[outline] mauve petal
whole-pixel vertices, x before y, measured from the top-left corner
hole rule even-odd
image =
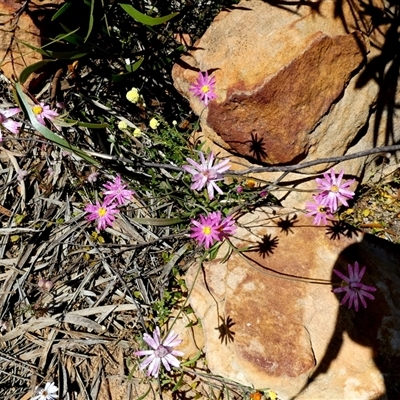
[[[204,156],[204,153],[200,151],[199,153],[199,157],[201,162],[201,165],[199,165],[200,170],[202,170],[206,168],[207,168],[207,164]]]
[[[213,187],[213,189],[215,189],[219,194],[223,194],[223,192],[221,188],[214,183],[216,182],[209,182],[209,184],[208,185]]]
[[[332,289],[332,292],[337,293],[347,292],[348,291],[348,287],[337,287],[339,288]]]
[[[209,198],[209,200],[212,200],[214,197],[214,188],[212,184],[212,182],[209,182],[208,186],[207,184],[207,190]]]
[[[152,375],[154,377],[158,377],[161,361],[160,363],[160,358],[155,358],[149,366],[148,373],[148,375]]]
[[[366,270],[366,266],[364,266],[360,269],[362,270],[358,273],[358,281],[360,282],[364,275]]]
[[[378,289],[376,287],[365,285],[363,283],[361,290],[366,291],[370,291],[374,292]]]
[[[363,290],[362,290],[358,293],[360,293],[360,297],[361,295],[366,297],[372,300],[376,299],[375,298],[375,296],[370,293]]]
[[[139,367],[141,371],[142,370],[144,369],[156,358],[154,354],[151,355],[145,359],[143,361],[140,365]]]
[[[336,179],[336,185],[339,186],[344,174],[344,170],[342,169],[339,173],[338,177]],[[335,176],[334,170],[332,168],[332,175]]]
[[[154,349],[157,349],[159,344],[148,334],[146,332],[143,336],[143,340],[150,346]]]
[[[183,356],[184,354],[184,352],[176,350],[173,350],[170,354],[174,356]]]
[[[183,341],[180,339],[178,339],[179,335],[172,330],[163,341],[163,345],[169,347],[175,347],[181,343]]]
[[[163,357],[162,359],[161,357],[161,361],[167,371],[170,371],[171,369],[169,364],[167,360],[166,361],[166,357]]]
[[[367,308],[367,305],[366,300],[365,300],[363,295],[361,294],[363,293],[359,293],[359,296],[358,296],[364,308]]]
[[[359,308],[359,297],[355,292],[354,295],[354,307],[356,312],[358,312]]]
[[[180,365],[180,364],[179,360],[174,357],[173,355],[169,354],[168,354],[165,358],[169,364],[175,367],[179,367]]]
[[[354,282],[356,281],[353,267],[351,264],[348,264],[348,270],[349,278],[349,282]]]
[[[214,166],[213,169],[217,170],[220,173],[224,172],[230,168],[230,160],[228,159],[226,159],[222,161]]]
[[[185,165],[181,167],[188,173],[192,175],[194,175],[198,174],[198,170],[196,170],[192,167],[188,165]]]
[[[351,295],[352,295],[351,291],[347,291],[346,295],[345,295],[340,303],[342,305],[346,304],[347,301],[349,301],[348,309],[349,308],[350,308],[352,304],[353,301]]]
[[[347,282],[349,282],[349,278],[347,277],[339,271],[335,269],[333,269],[333,272],[343,280]]]
[[[1,113],[7,118],[9,118],[21,112],[21,109],[19,108],[8,108],[10,109],[2,110]]]
[[[21,126],[23,125],[20,123],[9,119],[9,120],[4,121],[2,125],[10,131],[15,134],[18,134]]]
[[[134,355],[139,356],[149,355],[154,353],[154,350],[142,350],[134,352]]]

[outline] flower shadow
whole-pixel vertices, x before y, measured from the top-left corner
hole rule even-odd
[[[344,221],[336,220],[335,220],[330,223],[332,224],[328,226],[326,230],[326,235],[331,237],[329,238],[333,240],[338,240],[343,236],[349,238],[357,237],[361,232],[362,231],[357,228],[353,226],[350,225]]]
[[[256,245],[252,246],[249,247],[248,251],[258,252],[264,259],[265,257],[273,254],[276,247],[278,246],[279,240],[277,236],[273,237],[269,234],[267,234],[262,237],[261,242],[257,243]]]
[[[230,316],[227,316],[225,320],[223,317],[219,316],[219,317],[222,322],[219,326],[215,329],[219,331],[219,339],[221,342],[221,344],[226,344],[227,346],[228,342],[233,342],[235,333],[232,329],[232,328],[235,324]]]
[[[289,233],[289,232],[293,234],[294,233],[292,229],[290,229],[294,227],[295,223],[298,223],[299,221],[296,214],[295,213],[292,217],[286,216],[285,220],[281,218],[277,223],[277,225],[280,229],[281,227],[281,232],[285,233],[287,236]]]

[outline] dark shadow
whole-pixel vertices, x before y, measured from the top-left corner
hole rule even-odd
[[[327,236],[330,236],[330,239],[334,240],[338,240],[342,237],[341,236],[349,238],[356,237],[361,233],[361,230],[349,224],[344,221],[337,220],[333,220],[331,224],[327,227],[326,232]]]
[[[378,85],[377,101],[371,107],[369,119],[373,115],[373,146],[382,145],[382,139],[379,143],[379,135],[384,135],[383,146],[398,144],[395,138],[394,116],[400,105],[396,100],[396,95],[400,74],[400,2],[396,0],[390,0],[381,3],[370,0],[335,0],[333,13],[332,17],[341,21],[344,28],[347,33],[358,31],[362,32],[369,42],[370,52],[374,54],[367,61],[362,72],[357,78],[356,87],[361,88],[373,81]],[[297,14],[300,7],[304,6],[309,8],[311,12],[320,13],[322,1],[292,0],[264,0],[264,2],[291,13]],[[359,42],[360,50],[365,51],[364,43]],[[360,134],[364,134],[365,130],[361,128]],[[371,122],[367,120],[366,127]],[[254,142],[259,145],[258,141]]]
[[[292,229],[290,228],[293,228],[295,223],[298,223],[299,221],[296,214],[294,214],[290,219],[288,215],[285,219],[282,219],[282,218],[277,222],[277,226],[280,228],[281,228],[281,232],[285,232],[287,236],[289,233],[289,232],[293,234],[294,233]]]
[[[272,235],[268,234],[267,234],[262,237],[261,242],[260,241],[257,245],[251,246],[249,247],[248,251],[253,252],[258,252],[259,254],[263,259],[267,256],[271,255],[274,253],[274,249],[278,246],[279,241],[278,237],[272,237]]]
[[[362,266],[368,267],[361,283],[377,287],[377,291],[373,293],[376,300],[367,299],[367,308],[363,308],[361,304],[358,313],[353,308],[349,310],[347,305],[340,305],[335,328],[322,360],[317,360],[318,366],[309,379],[307,384],[299,394],[306,390],[308,386],[320,376],[328,371],[332,363],[338,356],[343,344],[345,334],[358,344],[371,348],[373,360],[383,376],[386,389],[386,396],[379,396],[373,399],[400,399],[400,353],[397,344],[400,339],[400,323],[399,319],[400,301],[398,286],[400,279],[400,245],[391,243],[371,235],[366,235],[360,243],[352,244],[340,254],[334,267],[348,277],[347,264],[352,264],[356,261]],[[339,277],[332,273],[332,281],[335,288],[341,284]],[[343,293],[338,293],[337,297],[339,302],[343,299]]]
[[[265,149],[265,145],[263,142],[263,138],[258,139],[257,134],[251,133],[251,139],[252,140],[244,142],[249,146],[250,151],[253,155],[253,157],[258,160],[257,161],[261,162],[262,160],[267,158],[267,153]]]
[[[227,346],[228,342],[233,342],[235,333],[231,329],[235,324],[230,316],[227,316],[225,320],[220,315],[219,317],[221,321],[221,324],[216,328],[215,329],[219,331],[219,339],[221,342],[221,344],[226,344]]]
[[[357,87],[362,87],[372,80],[378,84],[379,90],[376,106],[376,115],[374,125],[374,147],[378,142],[378,135],[382,124],[386,119],[385,134],[385,145],[394,144],[394,125],[393,123],[394,115],[399,106],[396,102],[396,93],[398,85],[400,66],[400,34],[399,30],[400,24],[400,6],[398,2],[391,1],[391,9],[387,8],[383,10],[363,2],[364,8],[364,14],[371,17],[374,29],[384,31],[386,25],[388,27],[383,44],[371,43],[380,53],[369,61],[357,82]]]

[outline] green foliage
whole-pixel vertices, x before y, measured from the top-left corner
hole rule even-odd
[[[132,18],[141,23],[145,25],[153,26],[162,24],[169,21],[170,20],[179,14],[178,12],[173,13],[169,15],[167,15],[163,17],[157,17],[157,18],[146,15],[135,9],[135,8],[128,4],[119,4]]]

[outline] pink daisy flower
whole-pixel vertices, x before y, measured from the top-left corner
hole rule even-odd
[[[236,232],[235,222],[231,216],[224,218],[219,210],[218,212],[213,212],[206,216],[202,215],[199,217],[199,221],[193,220],[191,222],[192,224],[190,237],[195,239],[200,244],[204,244],[205,249],[208,249],[213,246],[216,242],[220,241]]]
[[[326,225],[327,223],[327,218],[333,218],[332,214],[329,207],[323,204],[324,197],[321,193],[313,196],[315,202],[306,202],[306,210],[309,211],[306,215],[309,216],[314,216],[313,225],[319,225],[321,224]]]
[[[135,193],[134,191],[126,188],[127,187],[122,181],[119,175],[115,177],[114,182],[110,181],[102,186],[107,190],[103,192],[106,196],[105,195],[104,201],[107,205],[115,202],[119,205],[123,205],[127,204]]]
[[[214,158],[213,152],[211,152],[207,160],[205,158],[203,152],[199,152],[201,163],[201,165],[190,158],[186,158],[190,165],[183,165],[182,168],[188,173],[192,175],[192,183],[191,189],[199,191],[203,189],[206,185],[208,194],[210,200],[214,199],[214,189],[220,194],[224,192],[214,183],[223,179],[223,173],[230,169],[229,159],[226,159],[213,166]]]
[[[7,129],[11,132],[15,134],[18,134],[20,129],[22,125],[22,123],[13,120],[10,118],[22,111],[21,110],[20,108],[10,108],[5,110],[0,110],[0,141],[2,141],[2,136],[1,127],[3,127]]]
[[[332,292],[339,293],[344,292],[346,293],[340,303],[343,306],[347,301],[349,310],[354,304],[355,311],[359,311],[359,299],[364,308],[368,307],[365,298],[365,297],[372,300],[376,298],[369,292],[375,292],[377,289],[374,287],[365,285],[360,282],[363,277],[366,269],[365,265],[360,272],[358,262],[354,262],[354,267],[350,264],[348,264],[348,277],[343,274],[334,268],[333,272],[343,280],[341,287],[336,288],[332,290]]]
[[[184,353],[173,349],[183,341],[178,339],[178,335],[171,331],[165,339],[161,343],[160,334],[160,330],[158,326],[153,333],[153,337],[146,333],[143,335],[143,339],[153,350],[143,350],[133,353],[138,356],[147,356],[145,360],[140,365],[140,371],[148,367],[147,375],[149,376],[158,377],[161,365],[162,363],[167,371],[171,370],[171,366],[176,367],[180,367],[180,361],[174,356],[182,356]]]
[[[342,169],[336,178],[335,173],[333,167],[330,171],[330,174],[327,172],[323,174],[324,179],[316,178],[317,186],[321,193],[321,204],[328,206],[333,213],[337,210],[338,206],[338,202],[348,207],[347,199],[352,199],[355,193],[347,189],[355,180],[351,180],[341,183],[344,172]]]
[[[207,70],[204,74],[200,71],[198,76],[196,82],[190,86],[189,90],[197,97],[199,97],[206,107],[209,103],[209,101],[217,98],[215,91],[215,77],[209,77]]]
[[[119,213],[119,211],[116,204],[107,204],[105,201],[102,205],[97,200],[96,204],[89,204],[85,206],[85,211],[89,213],[86,217],[88,221],[97,221],[97,227],[99,230],[106,229],[108,226],[112,226],[115,219],[115,215]]]
[[[44,104],[43,102],[32,107],[32,110],[38,120],[42,125],[46,125],[45,118],[49,120],[50,121],[54,121],[55,118],[59,116],[59,115],[56,111],[52,110],[51,110],[49,106]]]
[[[213,218],[215,221],[217,225],[217,230],[219,233],[219,241],[221,241],[225,238],[227,237],[235,234],[236,230],[235,222],[232,216],[227,216],[229,217],[222,218],[222,215],[220,211],[210,213],[209,217]]]
[[[192,226],[191,228],[192,232],[190,235],[190,237],[196,240],[200,244],[204,244],[205,249],[209,249],[215,242],[220,241],[221,233],[219,230],[220,222],[220,217],[215,215],[209,214],[211,215],[205,216],[201,215],[199,218],[199,221],[191,220]]]

